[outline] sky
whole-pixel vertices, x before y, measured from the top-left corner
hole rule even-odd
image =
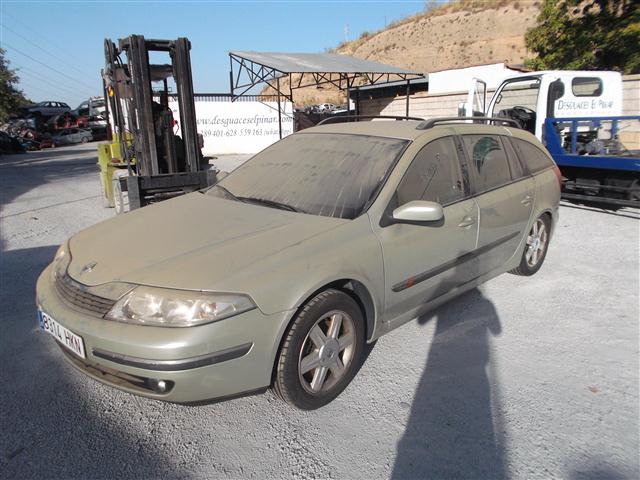
[[[306,1],[170,1],[166,2],[150,1],[24,1],[0,0],[0,43],[12,68],[16,69],[21,78],[19,86],[32,101],[54,100],[66,102],[73,108],[90,96],[103,94],[99,71],[104,64],[103,42],[105,38],[117,39],[133,34],[141,34],[148,38],[174,39],[184,35],[192,41],[191,58],[195,92],[229,93],[229,51],[240,50],[321,53],[345,40],[357,39],[362,32],[382,29],[388,23],[424,10],[425,0],[371,1]]]

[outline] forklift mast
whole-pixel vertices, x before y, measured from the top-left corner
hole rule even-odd
[[[105,39],[105,66],[103,77],[108,93],[109,104],[116,132],[119,136],[122,154],[129,171],[129,177],[122,177],[121,188],[128,192],[130,208],[135,208],[207,186],[214,182],[215,172],[201,169],[202,157],[197,130],[190,55],[191,46],[188,39],[166,40],[146,39],[140,35],[132,35],[118,41],[118,46],[109,39]],[[171,76],[175,83],[180,118],[179,122],[181,137],[174,133],[175,123],[169,105],[168,80]],[[171,64],[150,64],[150,54],[154,52],[167,53]],[[162,88],[159,92],[153,88],[154,82],[161,82]],[[132,145],[126,141],[127,136],[132,139]],[[121,55],[126,55],[126,62],[122,61]]]

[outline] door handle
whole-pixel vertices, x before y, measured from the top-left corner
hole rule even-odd
[[[521,205],[522,204],[525,206],[529,206],[531,203],[533,198],[532,195],[527,194],[521,201]]]
[[[475,220],[471,217],[466,215],[458,225],[458,227],[463,228],[468,228],[475,224]]]

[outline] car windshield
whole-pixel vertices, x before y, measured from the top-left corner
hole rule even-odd
[[[208,190],[207,194],[253,203],[258,203],[275,208],[282,208],[317,215],[348,219],[356,218],[366,209],[381,185],[387,173],[408,144],[408,140],[361,135],[310,133],[302,133],[289,136],[259,153],[222,180],[219,184]]]

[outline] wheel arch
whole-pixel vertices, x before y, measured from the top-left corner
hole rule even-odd
[[[539,212],[539,213],[535,218],[534,216],[534,221],[538,218],[546,215],[547,216],[549,220],[550,232],[550,239],[552,235],[553,235],[557,218],[557,213],[554,214],[552,208],[546,208]]]
[[[365,328],[367,341],[370,341],[375,331],[377,310],[369,287],[362,281],[351,276],[332,280],[325,281],[306,294],[301,297],[295,306],[296,314],[305,304],[319,293],[331,288],[342,291],[351,297],[359,306],[363,314],[365,321]],[[288,323],[287,328],[295,316],[294,313]]]
[[[334,289],[342,291],[351,297],[358,305],[362,311],[365,322],[366,342],[372,341],[376,328],[376,318],[377,312],[374,300],[369,288],[360,280],[353,278],[342,278],[324,282],[319,286],[308,293],[302,296],[295,306],[290,316],[285,323],[285,326],[280,333],[280,339],[273,362],[271,381],[272,384],[275,376],[278,360],[287,331],[298,313],[303,306],[319,293],[328,289]]]

